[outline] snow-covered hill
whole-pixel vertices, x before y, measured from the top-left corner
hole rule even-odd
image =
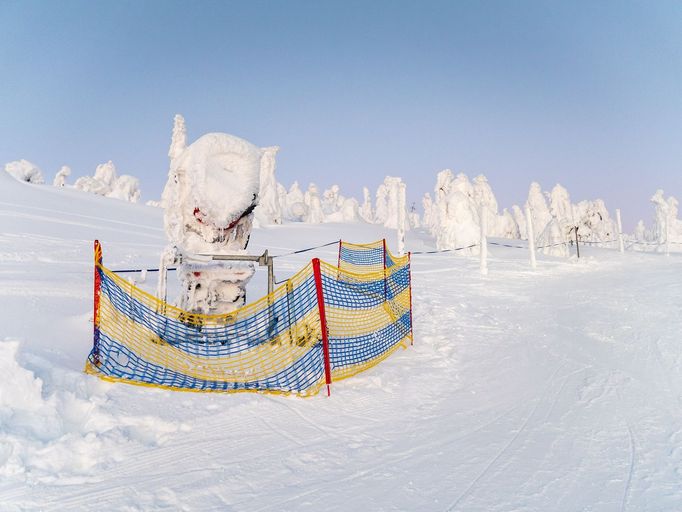
[[[488,277],[478,274],[478,262],[448,254],[413,256],[415,347],[400,352],[367,373],[333,385],[332,396],[304,399],[242,394],[212,395],[164,391],[103,382],[81,371],[91,344],[92,239],[101,239],[108,267],[155,267],[164,242],[161,210],[65,189],[21,183],[0,172],[0,510],[423,510],[548,511],[678,510],[682,501],[682,289],[681,258],[586,248],[581,261],[544,258],[532,272],[524,250],[491,246]],[[363,224],[289,224],[254,230],[250,251],[280,254],[340,238],[360,242],[386,237],[395,246],[394,234],[375,225]],[[335,261],[335,247],[275,260],[278,279],[288,276],[314,255]],[[433,239],[415,229],[408,234],[408,250],[433,249]],[[266,282],[260,276],[249,289],[253,299],[262,293]],[[152,273],[145,286],[154,286]]]

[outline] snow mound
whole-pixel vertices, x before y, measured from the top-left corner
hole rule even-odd
[[[0,477],[22,478],[30,483],[61,481],[93,475],[97,469],[108,465],[121,458],[121,449],[131,443],[152,446],[162,444],[169,434],[183,428],[152,417],[128,417],[109,413],[102,406],[101,389],[104,385],[95,381],[90,382],[94,387],[92,391],[81,385],[70,391],[66,385],[51,393],[46,392],[43,380],[19,363],[20,342],[13,340],[0,341],[0,371],[4,382],[11,382],[11,386],[0,385]]]

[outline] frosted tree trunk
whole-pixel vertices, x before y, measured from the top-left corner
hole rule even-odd
[[[617,224],[618,234],[619,252],[623,253],[624,251],[624,245],[622,229],[621,214],[621,213],[620,209],[616,209],[616,214]]]
[[[397,230],[398,246],[398,254],[402,257],[405,253],[405,243],[406,221],[406,186],[404,183],[400,183],[398,197],[398,226]]]
[[[527,230],[528,243],[530,254],[530,262],[532,268],[536,268],[537,264],[536,262],[535,245],[535,239],[534,234],[532,217],[530,207],[526,205],[525,210]]]

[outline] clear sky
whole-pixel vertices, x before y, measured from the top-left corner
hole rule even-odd
[[[567,187],[573,200],[602,197],[612,211],[619,206],[630,229],[639,218],[652,219],[649,198],[658,187],[682,200],[682,1],[447,1],[342,1],[41,1],[0,0],[0,163],[25,157],[39,165],[50,180],[61,164],[72,166],[74,177],[93,173],[96,164],[112,159],[120,171],[141,178],[144,199],[159,198],[165,178],[173,114],[185,115],[190,141],[211,130],[239,135],[261,146],[280,145],[277,176],[284,183],[313,181],[323,188],[337,182],[348,195],[360,196],[362,184],[374,189],[386,174],[404,177],[412,201],[433,188],[436,173],[444,168],[487,176],[502,207],[525,201],[529,184],[537,180],[547,190],[558,182]]]

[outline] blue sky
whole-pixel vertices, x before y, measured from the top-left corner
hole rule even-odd
[[[159,198],[167,170],[167,152],[174,113],[185,115],[190,141],[209,131],[231,132],[262,146],[279,144],[278,177],[284,183],[313,181],[323,188],[337,182],[347,194],[360,196],[363,183],[374,189],[386,174],[404,177],[412,201],[433,188],[436,173],[443,168],[487,176],[502,207],[524,202],[530,181],[539,181],[546,190],[559,182],[568,188],[573,200],[602,197],[610,209],[621,208],[628,227],[653,215],[648,199],[658,187],[682,199],[682,2],[532,2],[456,1],[444,2],[322,2],[34,1],[0,0],[0,163],[25,157],[39,165],[50,179],[61,165],[71,165],[75,177],[92,173],[97,164],[112,159],[121,172],[141,177],[144,199]]]

